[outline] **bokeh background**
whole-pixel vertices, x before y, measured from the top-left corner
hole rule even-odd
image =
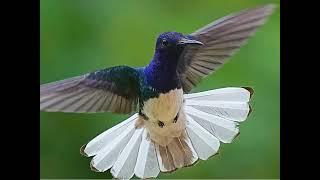
[[[78,75],[106,67],[124,64],[132,66],[145,66],[153,56],[155,40],[161,32],[170,31],[176,31],[184,33],[190,33],[218,18],[233,12],[258,5],[269,3],[279,4],[277,9],[265,26],[259,29],[255,36],[222,68],[218,72],[204,80],[194,91],[199,91],[231,86],[251,86],[256,90],[252,102],[253,111],[248,120],[241,124],[240,128],[241,134],[232,144],[222,144],[219,155],[206,161],[201,161],[191,168],[184,168],[170,174],[160,173],[159,178],[279,178],[280,170],[280,109],[279,105],[280,77],[280,9],[279,0],[226,0],[222,1],[202,0],[160,0],[131,1],[103,0],[41,0],[40,12],[41,74],[41,84]],[[72,114],[40,112],[40,152],[40,178],[113,178],[109,172],[97,173],[90,170],[89,165],[90,159],[79,155],[79,148],[97,135],[128,117],[127,115],[114,115],[109,113],[95,114]]]

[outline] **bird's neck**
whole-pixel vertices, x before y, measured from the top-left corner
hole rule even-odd
[[[150,85],[154,88],[158,90],[163,92],[167,92],[173,89],[180,88],[181,86],[177,71],[177,67],[179,55],[175,53],[165,52],[156,52],[152,60],[149,65],[145,68],[145,74],[147,82]]]

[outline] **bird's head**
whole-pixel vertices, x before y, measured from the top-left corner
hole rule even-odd
[[[186,46],[195,45],[202,45],[204,44],[199,41],[195,40],[190,36],[186,36],[181,33],[175,32],[167,32],[160,34],[157,40],[156,45],[156,52],[158,52],[167,55],[179,55]]]
[[[186,36],[180,33],[176,32],[167,32],[160,34],[158,38],[157,37],[155,52],[154,56],[150,63],[146,69],[147,74],[149,74],[149,76],[154,76],[154,79],[159,79],[160,75],[162,79],[165,79],[164,76],[170,77],[174,75],[176,75],[176,70],[178,63],[180,57],[185,47],[190,46],[196,46],[203,45],[201,42],[194,39],[190,36]]]

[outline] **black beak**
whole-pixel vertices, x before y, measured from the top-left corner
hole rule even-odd
[[[179,45],[194,44],[201,45],[205,45],[201,42],[196,40],[186,39],[188,38],[182,38],[178,43]]]

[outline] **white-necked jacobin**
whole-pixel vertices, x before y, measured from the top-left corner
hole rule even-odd
[[[242,88],[230,87],[196,93],[188,94],[203,78],[219,69],[247,40],[266,20],[273,10],[275,5],[266,5],[252,9],[248,9],[222,18],[188,35],[176,32],[168,32],[160,34],[156,42],[154,55],[148,66],[135,68],[127,66],[111,67],[68,79],[46,84],[40,86],[40,111],[86,113],[109,112],[127,114],[137,112],[126,120],[99,135],[81,148],[81,153],[87,156],[94,156],[91,162],[91,168],[96,171],[103,172],[111,168],[112,175],[116,178],[132,178],[134,174],[138,177],[143,178],[157,177],[160,171],[165,172],[170,172],[182,167],[193,165],[199,159],[205,160],[217,153],[221,142],[229,143],[239,134],[238,123],[244,121],[251,111],[249,101],[253,92],[252,88]]]

